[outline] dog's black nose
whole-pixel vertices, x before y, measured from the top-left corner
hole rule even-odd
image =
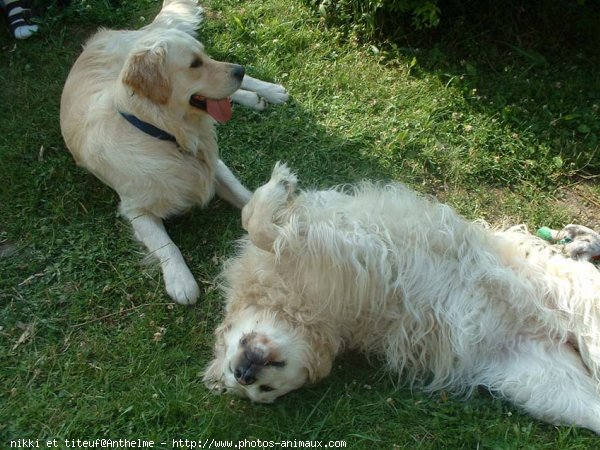
[[[245,69],[243,66],[239,65],[234,65],[233,72],[232,70],[232,75],[237,79],[241,81],[244,77],[245,73]]]
[[[238,366],[234,371],[234,376],[237,382],[243,385],[250,385],[256,382],[256,375],[252,366],[253,365],[247,365],[245,366]]]

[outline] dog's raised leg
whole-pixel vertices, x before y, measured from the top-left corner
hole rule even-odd
[[[269,182],[257,189],[248,203],[242,210],[242,225],[249,234],[251,241],[258,247],[266,251],[272,251],[273,243],[278,234],[277,223],[280,218],[278,214],[283,206],[295,198],[295,191],[297,184],[297,179],[284,164],[277,163],[274,168]]]
[[[584,365],[578,353],[568,344],[558,344],[545,340],[530,339],[520,343],[516,349],[507,350],[503,355],[499,356],[488,366],[483,374],[482,384],[494,391],[500,392],[516,405],[524,409],[535,417],[559,425],[574,425],[586,428],[600,434],[600,395],[597,390],[597,384]]]
[[[159,261],[162,271],[167,292],[177,303],[187,305],[194,304],[199,294],[199,288],[180,251],[168,235],[160,218],[142,211],[125,211],[121,208],[122,214],[129,219],[133,227],[135,235]]]

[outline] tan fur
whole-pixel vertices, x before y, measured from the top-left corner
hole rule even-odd
[[[185,211],[195,205],[204,206],[215,193],[240,208],[248,201],[250,194],[219,158],[214,118],[189,103],[193,94],[216,100],[233,96],[243,83],[244,72],[241,66],[212,60],[193,36],[201,18],[199,8],[194,0],[165,0],[161,11],[151,25],[141,29],[121,31],[101,30],[89,39],[67,78],[62,95],[60,120],[63,137],[76,162],[115,190],[120,196],[120,212],[131,221],[136,235],[160,262],[163,271],[167,292],[179,303],[187,304],[195,302],[199,292],[198,286],[177,248],[165,231],[162,219]],[[123,118],[119,112],[130,114],[174,136],[177,143],[158,139],[141,131]]]
[[[163,105],[167,103],[171,95],[171,88],[169,76],[165,69],[166,50],[163,46],[156,49],[148,49],[130,56],[130,60],[126,65],[127,69],[123,76],[123,83],[131,87],[136,94],[141,96],[146,97],[154,103]]]

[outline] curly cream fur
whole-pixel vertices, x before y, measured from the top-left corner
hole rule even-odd
[[[258,401],[270,401],[290,390],[286,376],[296,383],[300,372],[286,373],[275,367],[256,371],[256,381],[240,389],[239,380],[227,373],[232,360],[239,351],[237,339],[259,329],[267,340],[270,332],[289,336],[288,349],[309,347],[312,351],[301,367],[317,376],[304,381],[316,381],[329,373],[334,356],[347,347],[380,357],[394,370],[429,390],[447,389],[465,395],[481,384],[542,419],[559,424],[575,424],[600,432],[600,398],[598,391],[600,376],[600,273],[591,264],[567,259],[521,226],[495,232],[483,224],[467,222],[450,207],[419,195],[399,184],[380,185],[368,183],[342,189],[295,193],[295,178],[285,166],[277,165],[270,182],[257,190],[243,212],[243,222],[250,236],[241,242],[238,256],[229,261],[223,274],[227,302],[225,324],[217,330],[216,358],[206,372],[205,380],[212,388],[229,389]],[[278,384],[265,395],[252,386],[262,386],[266,377]],[[271,315],[268,327],[263,327],[265,314]],[[309,370],[315,361],[322,370]],[[245,326],[236,326],[244,318]]]

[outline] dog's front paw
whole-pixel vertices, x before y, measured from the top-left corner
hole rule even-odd
[[[166,289],[169,296],[176,302],[183,305],[190,305],[195,304],[200,292],[199,287],[187,266],[169,266],[165,268],[163,272],[164,276]]]
[[[249,234],[251,240],[257,247],[267,251],[272,251],[274,242],[278,235],[281,222],[285,220],[285,210],[292,203],[296,196],[297,178],[288,168],[285,164],[277,163],[273,171],[269,182],[257,189],[248,203],[242,210],[242,225]]]
[[[232,96],[232,100],[236,103],[258,111],[264,111],[268,107],[268,103],[266,99],[261,97],[255,92],[250,91],[242,89],[238,89]]]
[[[275,104],[281,104],[287,102],[289,98],[289,94],[283,86],[276,84],[271,84],[267,87],[262,89],[257,90],[258,95],[264,98],[268,103]]]

